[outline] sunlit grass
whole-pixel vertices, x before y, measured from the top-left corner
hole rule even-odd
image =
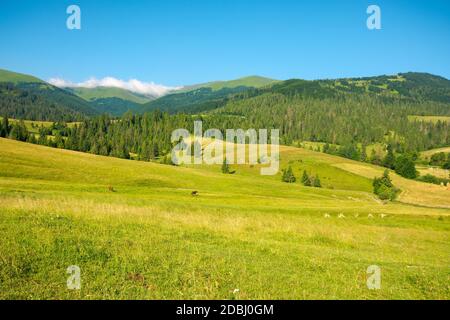
[[[291,164],[298,175],[304,169],[319,174],[330,188],[309,188],[296,184],[282,183],[279,176],[269,177],[260,176],[258,166],[235,166],[235,175],[223,175],[219,166],[186,168],[109,158],[33,145],[0,138],[0,298],[53,299],[95,298],[166,299],[335,299],[417,299],[446,299],[450,298],[449,277],[450,210],[398,203],[383,204],[370,193],[370,175],[379,169],[369,166],[364,170],[351,161],[302,149],[281,147],[282,167]],[[368,290],[366,286],[366,268],[374,264],[382,268],[382,290]],[[82,288],[79,292],[66,289],[66,270],[69,265],[77,265],[81,268]],[[431,196],[424,199],[430,207],[435,200]],[[193,190],[200,192],[196,198],[190,194]]]

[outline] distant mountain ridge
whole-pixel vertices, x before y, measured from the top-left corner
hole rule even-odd
[[[121,88],[113,87],[99,87],[91,88],[78,87],[74,88],[64,88],[65,90],[70,91],[77,95],[85,100],[90,101],[101,99],[112,98],[116,98],[121,99],[126,101],[130,101],[138,104],[142,104],[150,101],[156,98],[153,96],[140,94],[127,90]]]
[[[292,79],[284,81],[276,81],[260,87],[251,87],[241,86],[233,88],[225,88],[214,90],[211,86],[196,88],[186,91],[176,92],[150,102],[144,105],[141,112],[150,111],[158,109],[172,113],[200,113],[217,109],[224,106],[231,100],[242,100],[261,95],[271,95],[280,94],[288,96],[301,96],[305,98],[315,99],[336,98],[345,94],[382,96],[389,99],[406,99],[430,101],[445,103],[450,103],[450,81],[445,78],[425,73],[418,73],[410,72],[393,75],[386,75],[371,77],[334,79],[324,80],[310,80]],[[237,79],[235,83],[241,83]]]
[[[278,80],[257,76],[246,77],[227,81],[217,81],[183,87],[183,89],[174,92],[143,105],[141,112],[147,112],[155,110],[159,110],[174,113],[184,112],[189,113],[203,112],[216,109],[222,106],[233,96],[253,89],[268,87],[279,82]]]
[[[90,105],[99,113],[108,113],[114,116],[120,116],[128,111],[137,112],[139,111],[143,104],[151,101],[155,99],[155,97],[148,95],[144,95],[120,88],[114,87],[102,87],[88,88],[79,87],[75,88],[64,88],[64,89],[73,93],[87,101],[89,101]]]
[[[258,76],[249,76],[247,77],[239,78],[234,80],[220,81],[216,81],[193,85],[184,87],[181,91],[188,91],[197,89],[202,88],[210,88],[215,91],[227,88],[247,87],[254,88],[258,88],[270,85],[280,81],[269,78]]]
[[[282,81],[257,76],[253,76],[227,81],[218,81],[188,86],[158,98],[144,95],[119,88],[106,87],[84,88],[58,88],[38,78],[24,74],[0,70],[0,113],[7,114],[12,117],[27,118],[31,120],[43,120],[80,119],[106,113],[119,117],[126,112],[143,113],[158,110],[174,113],[202,114],[225,107],[230,102],[242,101],[263,95],[268,96],[283,95],[287,97],[297,96],[307,99],[333,99],[348,95],[366,95],[396,100],[403,99],[419,102],[423,101],[450,104],[450,80],[433,74],[412,72],[370,77],[312,80],[293,79]]]

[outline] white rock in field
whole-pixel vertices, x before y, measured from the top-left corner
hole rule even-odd
[[[374,217],[373,216],[372,214],[368,214],[368,218],[370,219]]]

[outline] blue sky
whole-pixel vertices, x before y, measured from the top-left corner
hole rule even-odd
[[[411,0],[379,1],[342,0],[338,1],[264,0],[213,0],[115,1],[85,0],[21,1],[0,1],[0,68],[31,74],[46,79],[57,77],[79,83],[91,77],[101,78],[110,76],[126,80],[133,78],[172,86],[238,78],[247,75],[259,75],[280,79],[299,78],[310,79],[376,75],[410,71],[428,72],[450,78],[450,1],[415,1]],[[382,13],[382,30],[368,30],[366,26],[366,10],[369,4],[379,5]],[[66,25],[66,9],[71,3],[81,7],[81,30],[67,30]]]

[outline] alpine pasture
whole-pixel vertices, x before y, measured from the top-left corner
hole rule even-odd
[[[0,299],[330,299],[450,299],[450,293],[450,191],[443,187],[405,180],[392,173],[393,180],[402,190],[398,201],[383,203],[372,194],[372,176],[383,173],[382,168],[303,149],[288,147],[281,147],[281,168],[291,165],[298,181],[294,184],[283,183],[279,176],[260,176],[258,166],[233,166],[234,174],[221,174],[220,166],[180,167],[112,158],[51,148],[4,139],[0,141]],[[81,268],[81,290],[67,290],[67,267],[75,264]],[[372,265],[380,266],[382,274],[381,289],[368,290],[366,269]],[[320,175],[323,188],[304,187],[298,182],[303,170]]]

